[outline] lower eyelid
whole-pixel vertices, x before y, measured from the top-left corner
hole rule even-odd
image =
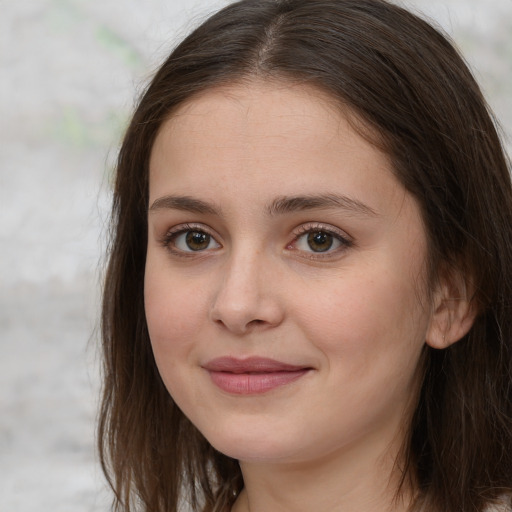
[[[329,252],[331,253],[341,248],[346,247],[350,244],[349,243],[348,241],[341,237],[331,233],[326,233],[333,237],[335,243],[338,244],[337,247],[331,247],[325,251],[325,253]],[[300,240],[308,234],[306,233],[305,235],[301,235],[296,238],[294,242],[295,245],[299,240]],[[323,253],[320,251],[318,251],[318,255],[319,254]],[[314,252],[316,251],[311,251]]]
[[[168,230],[160,237],[157,240],[161,246],[176,254],[185,255],[194,254],[198,255],[204,252],[220,248],[222,245],[211,231],[203,226],[190,224],[186,224],[173,227]],[[332,228],[322,225],[308,225],[301,226],[300,230],[296,233],[293,240],[286,248],[291,250],[295,248],[297,250],[295,246],[299,239],[313,232],[323,232],[333,237],[338,243],[338,247],[328,249],[324,252],[318,251],[307,251],[303,249],[297,249],[303,252],[311,253],[311,257],[317,258],[328,257],[353,245],[352,241],[347,235],[339,233]],[[177,248],[175,242],[178,237],[190,231],[195,231],[204,233],[209,236],[216,247],[195,251],[191,250],[189,251]]]
[[[185,224],[174,227],[166,231],[162,236],[158,238],[158,242],[163,246],[167,248],[180,236],[190,231],[202,232],[211,237],[211,239],[215,241],[216,244],[220,245],[216,238],[209,230],[202,226],[198,226],[189,224]]]

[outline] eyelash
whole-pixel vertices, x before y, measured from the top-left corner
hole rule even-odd
[[[318,223],[306,223],[295,229],[294,238],[286,247],[286,249],[291,249],[306,235],[312,233],[323,233],[331,237],[339,243],[339,246],[333,250],[329,247],[325,252],[305,251],[301,251],[307,258],[316,260],[329,258],[353,246],[353,241],[343,232],[330,226]],[[213,233],[203,225],[189,224],[183,224],[170,229],[159,241],[161,245],[175,256],[187,258],[200,256],[208,249],[195,251],[186,251],[176,248],[174,244],[178,237],[188,232],[194,232],[206,234],[220,246],[220,244]]]
[[[174,255],[180,257],[198,257],[203,251],[184,251],[175,247],[174,244],[178,237],[188,232],[192,232],[203,233],[207,235],[217,242],[215,237],[204,225],[186,224],[182,224],[167,231],[160,241],[160,244],[166,249]]]
[[[303,251],[304,257],[315,260],[332,258],[336,256],[340,253],[354,245],[353,241],[344,232],[329,225],[325,225],[320,223],[306,223],[297,228],[293,240],[287,247],[288,248],[296,244],[300,239],[306,235],[314,233],[323,233],[330,236],[339,243],[339,247],[331,250],[330,246],[325,252]]]

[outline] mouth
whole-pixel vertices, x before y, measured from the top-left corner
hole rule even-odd
[[[245,359],[240,359],[229,357],[222,357],[211,360],[202,367],[208,371],[213,383],[222,390],[231,394],[242,395],[260,394],[290,384],[310,372],[311,367],[293,365],[267,358],[253,357]]]

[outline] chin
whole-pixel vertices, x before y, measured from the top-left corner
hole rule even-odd
[[[283,451],[285,440],[280,436],[271,436],[269,432],[268,425],[266,427],[260,424],[256,425],[254,421],[250,422],[238,421],[234,418],[225,418],[225,421],[217,422],[214,421],[206,423],[193,421],[200,432],[215,449],[225,455],[238,460],[260,460],[274,457]]]
[[[211,443],[216,450],[225,455],[243,462],[265,462],[269,463],[274,462],[292,461],[294,458],[290,452],[289,454],[283,446],[274,446],[270,445],[266,442],[257,443],[251,442],[239,442],[228,441],[230,442]]]
[[[213,432],[209,429],[202,433],[214,448],[225,455],[238,460],[248,462],[274,462],[297,461],[304,458],[304,452],[308,450],[301,441],[289,429],[277,431],[278,435],[272,435],[268,429],[261,428],[256,430],[250,427],[240,429],[226,428],[217,430]]]

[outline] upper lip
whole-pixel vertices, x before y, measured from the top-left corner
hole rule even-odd
[[[211,360],[202,366],[208,371],[236,373],[261,373],[284,372],[288,371],[290,372],[308,369],[308,366],[296,365],[286,363],[273,359],[261,357],[251,357],[242,359],[231,357],[220,357]]]

